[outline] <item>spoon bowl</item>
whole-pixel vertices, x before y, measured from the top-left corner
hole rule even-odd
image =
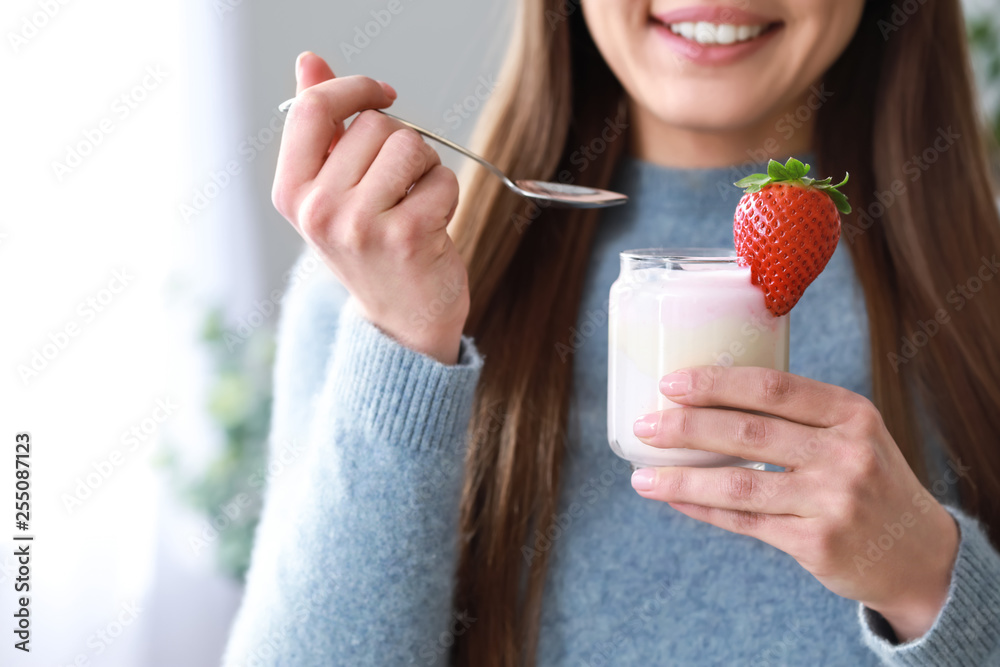
[[[513,190],[526,198],[549,202],[554,206],[559,206],[581,208],[596,208],[613,206],[626,203],[629,199],[625,195],[601,189],[554,182],[524,179],[519,179],[513,182]]]

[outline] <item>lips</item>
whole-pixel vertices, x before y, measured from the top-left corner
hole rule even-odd
[[[651,25],[672,51],[688,60],[700,65],[719,65],[730,64],[749,56],[764,46],[784,25],[782,20],[727,6],[693,6],[655,15],[651,19]]]

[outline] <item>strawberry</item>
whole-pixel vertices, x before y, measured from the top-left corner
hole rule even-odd
[[[753,282],[764,290],[766,307],[776,316],[785,315],[794,307],[806,289],[824,269],[835,250],[840,236],[840,214],[850,213],[851,209],[846,196],[836,189],[847,183],[847,175],[838,185],[831,185],[831,179],[816,180],[805,176],[811,167],[791,157],[784,166],[773,159],[768,163],[768,174],[754,174],[738,181],[735,185],[746,190],[737,208],[734,219],[734,238],[736,250],[742,264],[749,265]]]

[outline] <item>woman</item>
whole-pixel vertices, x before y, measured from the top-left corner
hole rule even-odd
[[[298,97],[287,119],[273,192],[274,203],[323,262],[286,300],[276,379],[274,442],[308,440],[308,454],[270,488],[243,603],[229,646],[228,664],[679,664],[1000,665],[1000,447],[1000,311],[996,276],[1000,226],[976,119],[958,0],[892,4],[886,0],[747,0],[737,3],[629,0],[523,0],[505,72],[479,130],[478,150],[509,174],[617,189],[631,195],[629,206],[602,212],[540,209],[518,198],[480,169],[462,187],[420,137],[370,109],[391,106],[395,91],[362,76],[337,79],[321,59],[307,52],[297,62]],[[793,154],[813,162],[822,176],[852,174],[845,191],[855,205],[832,261],[792,312],[791,374],[744,367],[679,369],[661,382],[661,391],[686,407],[668,414],[637,415],[636,434],[655,446],[705,449],[788,466],[786,472],[675,468],[629,470],[605,443],[606,326],[608,288],[617,275],[618,251],[635,246],[729,246],[737,178]]]

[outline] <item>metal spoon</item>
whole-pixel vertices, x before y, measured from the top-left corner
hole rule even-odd
[[[502,180],[509,189],[526,198],[541,201],[553,206],[576,208],[593,208],[608,207],[622,204],[628,201],[627,196],[606,190],[562,183],[523,179],[513,181],[497,167],[480,156],[449,140],[384,111],[376,110],[419,133],[444,145],[478,162]],[[278,110],[283,113],[287,112],[294,101],[293,97],[279,105]]]

